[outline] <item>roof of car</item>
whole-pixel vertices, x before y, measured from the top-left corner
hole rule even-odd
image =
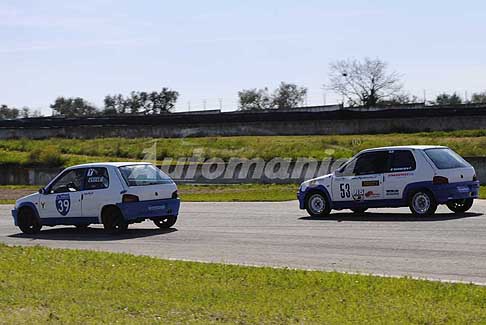
[[[99,163],[92,163],[77,165],[69,167],[70,169],[73,168],[80,168],[99,167],[105,167],[110,166],[115,167],[119,167],[131,165],[141,165],[152,164],[148,162],[101,162]]]
[[[444,146],[430,145],[409,145],[407,146],[392,146],[384,147],[372,148],[361,151],[363,152],[379,150],[398,150],[403,149],[424,150],[428,149],[437,148],[448,148]]]

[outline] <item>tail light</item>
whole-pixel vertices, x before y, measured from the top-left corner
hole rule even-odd
[[[433,184],[436,185],[440,185],[447,184],[449,183],[448,178],[441,176],[435,176],[433,179]]]
[[[473,176],[473,181],[477,181],[478,179],[476,175]]]
[[[178,191],[174,191],[172,194],[172,199],[177,199],[178,197]]]
[[[122,198],[122,202],[124,203],[128,203],[139,202],[139,197],[135,195],[129,194],[124,194]]]

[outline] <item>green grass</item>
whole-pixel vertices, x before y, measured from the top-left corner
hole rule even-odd
[[[230,185],[193,185],[181,184],[177,186],[183,202],[259,202],[272,202],[296,200],[296,193],[298,189],[298,184],[252,184]],[[23,189],[34,192],[40,187],[37,186],[0,186],[0,191],[5,191],[10,189],[15,190]],[[15,198],[10,199],[0,199],[0,204],[11,204],[15,203]],[[481,186],[480,195],[480,199],[486,199],[486,186]]]
[[[240,185],[178,185],[179,190],[182,200],[186,202],[233,202],[270,201],[283,201],[296,200],[296,195],[298,188],[298,184],[289,184],[281,185],[273,184],[269,185],[263,184],[242,184]]]
[[[292,158],[309,157],[320,159],[331,157],[339,158],[350,157],[362,149],[373,147],[395,145],[426,144],[447,145],[464,156],[486,156],[486,130],[468,130],[470,131],[429,132],[405,134],[401,133],[391,134],[357,135],[301,136],[264,136],[187,138],[181,139],[162,139],[140,138],[136,139],[110,138],[89,140],[67,139],[29,140],[25,139],[13,140],[0,140],[0,163],[40,164],[55,161],[59,157],[65,166],[89,161],[116,160],[140,160],[144,158],[146,152],[156,152],[157,159],[199,156],[203,158],[217,157],[227,160],[232,157],[249,158],[261,158],[269,160],[275,157],[285,157]],[[43,158],[39,160],[38,155],[28,155],[39,148],[52,151]],[[55,148],[61,156],[55,158]]]
[[[161,260],[147,257],[137,257],[132,255],[70,250],[56,250],[38,247],[8,247],[0,244],[0,322],[8,324],[77,323],[174,323],[283,324],[287,323],[344,324],[410,323],[419,324],[477,324],[486,322],[486,288],[474,285],[454,284],[391,278],[281,269],[247,267]]]

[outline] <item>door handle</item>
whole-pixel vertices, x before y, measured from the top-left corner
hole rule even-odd
[[[81,201],[84,200],[84,194],[81,194]]]

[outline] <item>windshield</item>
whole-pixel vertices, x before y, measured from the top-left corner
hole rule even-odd
[[[435,148],[433,149],[429,149],[425,150],[426,155],[433,161],[437,168],[442,169],[448,169],[468,167],[469,165],[464,159],[452,150],[448,148]]]
[[[149,164],[145,165],[131,165],[127,166],[119,167],[121,173],[128,186],[143,186],[150,185],[169,184],[173,183],[172,179],[155,166]]]

